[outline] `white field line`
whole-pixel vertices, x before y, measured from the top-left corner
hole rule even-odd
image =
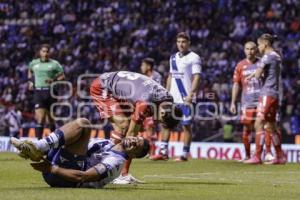
[[[219,172],[208,172],[204,173],[197,173],[177,174],[158,174],[144,175],[143,178],[166,179],[170,179],[175,180],[173,179],[194,180],[204,180],[209,181],[207,180],[216,181],[220,181],[224,182],[227,181],[231,181],[241,183],[249,183],[249,181],[254,178],[249,177],[247,181],[247,179],[243,180],[242,177],[236,176],[236,175],[241,173],[235,172],[234,171],[231,175],[234,177],[224,177],[224,174]],[[284,184],[293,184],[300,185],[300,180],[281,181],[279,180],[266,181],[262,178],[260,181],[267,184],[279,185]],[[241,172],[244,174],[249,175],[253,175],[257,174],[258,175],[262,175],[266,174],[270,175],[275,174],[273,175],[278,175],[278,172],[274,172],[262,171],[260,172]],[[280,175],[285,174],[300,174],[300,171],[291,171],[287,172],[281,172]],[[219,177],[214,177],[217,175]],[[208,176],[212,176],[211,178]],[[257,179],[257,176],[256,178],[253,179]]]

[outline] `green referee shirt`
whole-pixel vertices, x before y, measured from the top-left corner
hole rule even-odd
[[[29,69],[33,72],[35,82],[35,86],[36,88],[43,87],[48,87],[51,85],[49,84],[48,84],[44,81],[51,78],[52,79],[56,78],[59,74],[63,73],[63,69],[61,65],[60,65],[58,61],[51,59],[50,59],[46,62],[44,62],[39,59],[35,59],[31,61],[29,65]]]

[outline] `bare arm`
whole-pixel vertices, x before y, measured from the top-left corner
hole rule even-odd
[[[57,75],[55,79],[58,81],[60,81],[65,80],[65,76],[64,73],[61,73]]]
[[[72,169],[68,169],[60,167],[55,165],[51,165],[48,161],[44,161],[40,163],[31,163],[31,166],[36,170],[42,172],[49,172],[53,174],[57,175],[65,179],[66,180],[73,182],[87,182],[98,181],[99,179],[99,175],[95,168],[91,168],[85,171],[76,170]]]
[[[128,130],[126,134],[126,136],[137,136],[138,133],[141,127],[142,126],[133,120],[131,120],[129,126]]]
[[[260,67],[256,69],[255,74],[255,78],[258,79],[262,76],[264,70],[262,69],[264,68],[260,68]]]
[[[51,173],[52,173],[61,177],[69,181],[74,182],[88,182],[97,181],[99,180],[99,176],[95,168],[91,168],[86,171],[83,171],[71,169],[67,169],[56,166],[52,166],[51,169]]]
[[[61,81],[65,79],[65,76],[63,72],[61,73],[59,73],[55,78],[51,79],[49,79],[45,80],[46,83],[51,84],[53,82],[57,81]]]
[[[194,95],[196,95],[197,91],[198,92],[200,84],[200,74],[195,74],[193,75],[192,86],[191,91],[189,93],[187,97],[186,102],[191,103]]]
[[[34,87],[33,83],[32,78],[33,80],[33,74],[31,70],[29,68],[28,71],[28,81],[29,79],[28,84],[28,88],[29,90],[33,90],[33,85]]]
[[[170,91],[171,83],[171,78],[172,78],[170,73],[167,79],[166,85],[166,89],[169,91]]]
[[[231,104],[230,111],[234,114],[236,114],[236,106],[235,104],[237,100],[237,98],[240,88],[238,84],[239,83],[234,83],[233,86],[232,91],[232,95]]]

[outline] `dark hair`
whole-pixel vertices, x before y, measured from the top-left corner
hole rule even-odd
[[[153,69],[153,65],[154,67],[155,62],[153,58],[151,58],[149,57],[144,59],[141,61],[149,65],[150,65],[151,69]]]
[[[272,46],[275,40],[279,39],[278,38],[276,35],[272,35],[268,33],[265,33],[263,34],[257,39],[262,40],[263,40],[267,42],[268,44]]]
[[[182,117],[182,113],[180,109],[178,107],[171,104],[164,104],[166,105],[162,105],[162,108],[166,110],[166,112],[164,116],[162,118],[162,126],[163,126],[169,129],[173,129],[177,126],[180,121],[180,120]],[[172,115],[174,114],[175,116]]]
[[[149,141],[147,139],[143,139],[143,147],[141,151],[140,151],[136,154],[136,158],[142,158],[146,156],[148,154],[150,147]]]
[[[183,38],[189,41],[190,41],[190,37],[189,34],[188,34],[185,32],[181,32],[177,34],[176,39],[181,38]]]
[[[41,50],[43,48],[47,48],[49,51],[51,47],[49,44],[45,43],[41,45],[40,46],[39,50]]]

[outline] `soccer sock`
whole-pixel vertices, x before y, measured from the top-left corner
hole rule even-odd
[[[251,140],[251,131],[243,131],[243,133],[242,138],[245,150],[246,156],[246,157],[250,158],[250,148],[251,142],[250,144]]]
[[[122,169],[121,175],[124,176],[128,175],[130,166],[131,164],[132,159],[131,158],[127,160],[126,160]]]
[[[59,129],[56,129],[54,132],[50,133],[47,137],[37,141],[36,144],[38,149],[44,152],[48,151],[51,148],[57,148],[63,146],[65,143],[64,133]]]
[[[266,129],[265,135],[265,139],[266,153],[271,153],[271,133],[267,130]]]
[[[35,134],[38,139],[42,139],[43,135],[43,130],[44,128],[42,124],[36,124],[35,130]]]
[[[150,147],[149,151],[149,155],[154,155],[155,151],[155,140],[152,138],[150,138],[149,143]]]
[[[168,141],[161,141],[160,150],[160,152],[159,153],[163,155],[167,155],[168,153]]]
[[[183,155],[181,155],[185,158],[188,158],[190,150],[190,146],[184,146],[183,149]]]
[[[275,149],[277,158],[279,158],[283,156],[283,152],[281,148],[281,137],[280,133],[276,132],[272,133],[274,134],[271,134],[272,141]]]
[[[263,148],[264,138],[265,134],[264,131],[260,131],[256,133],[255,141],[256,145],[256,155],[260,160],[261,158],[261,156]]]

